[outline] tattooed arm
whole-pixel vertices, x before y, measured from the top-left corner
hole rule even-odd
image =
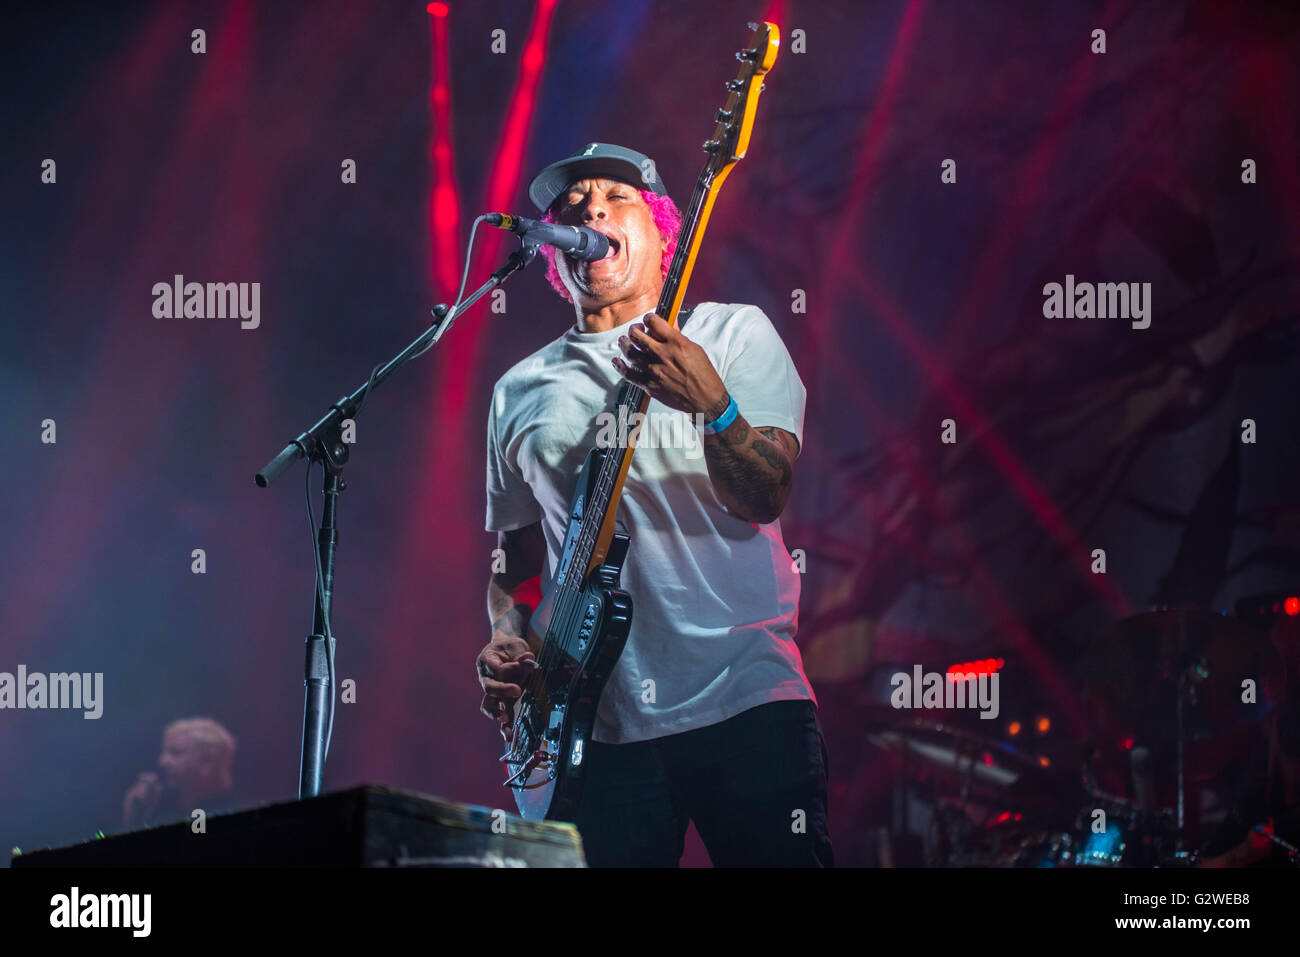
[[[788,499],[792,482],[792,464],[798,452],[798,442],[790,432],[773,427],[751,427],[741,414],[730,425],[719,433],[703,436],[705,456],[713,488],[729,511],[746,521],[761,525],[773,522],[780,516]],[[712,421],[724,413],[730,402],[730,395],[724,395],[720,402],[704,414],[705,421]]]

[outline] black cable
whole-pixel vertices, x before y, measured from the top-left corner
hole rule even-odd
[[[335,644],[330,621],[331,607],[326,603],[323,587],[323,568],[320,558],[318,536],[311,497],[311,472],[314,462],[308,457],[305,483],[306,501],[311,531],[316,578],[315,592],[322,611],[322,620],[327,653],[327,679],[329,691],[329,719],[326,744],[321,760],[322,770],[331,745],[335,708],[334,654]]]
[[[323,587],[323,568],[320,558],[318,536],[311,496],[311,473],[313,462],[308,454],[305,484],[306,502],[311,531],[316,577],[315,592],[322,611],[322,620],[327,652],[327,676],[329,691],[329,715],[327,737],[321,761],[322,768],[329,753],[335,714],[335,642],[330,621],[331,607],[326,603]],[[480,215],[473,223],[467,247],[461,283],[455,302],[444,316],[443,323],[449,315],[454,321],[465,291],[477,229],[486,217]],[[377,375],[385,363],[380,363],[373,367],[354,411],[354,416],[359,413],[367,398]],[[431,336],[430,342],[406,359],[409,361],[427,352],[433,341]]]

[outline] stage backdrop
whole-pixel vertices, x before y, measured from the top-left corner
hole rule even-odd
[[[0,553],[0,671],[103,673],[102,712],[0,709],[0,843],[29,849],[116,828],[124,789],[156,760],[162,726],[177,717],[213,716],[237,737],[236,794],[247,804],[296,794],[313,568],[301,465],[267,490],[252,481],[262,463],[428,324],[430,307],[455,295],[469,223],[482,210],[533,214],[524,190],[535,170],[593,140],[626,144],[652,156],[672,195],[685,201],[750,20],[775,19],[784,33],[750,148],[719,200],[687,301],[754,302],[773,319],[809,388],[806,433],[782,530],[804,574],[800,637],[830,743],[831,825],[841,863],[863,863],[887,775],[865,738],[880,665],[1004,656],[1025,676],[1003,698],[1028,711],[1051,701],[1064,735],[1087,732],[1074,673],[1081,647],[1108,622],[1160,602],[1214,606],[1300,581],[1300,365],[1296,320],[1300,233],[1298,21],[1285,4],[821,2],[449,3],[47,5],[11,15],[5,32],[0,355],[4,461]],[[483,531],[486,404],[496,377],[574,322],[535,266],[460,320],[437,348],[376,391],[359,420],[341,506],[335,618],[338,678],[353,682],[356,700],[339,704],[325,787],[375,782],[506,808],[495,726],[481,715],[473,661],[488,635],[484,595],[495,539]],[[156,286],[178,282],[247,284],[242,317],[164,319]],[[1122,317],[1080,317],[1081,284],[1134,283]],[[500,234],[481,244],[469,278],[478,284],[512,247]]]

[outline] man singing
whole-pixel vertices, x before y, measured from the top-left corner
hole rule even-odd
[[[533,602],[519,586],[539,574],[548,588],[561,549],[577,475],[624,378],[648,392],[647,422],[677,415],[686,430],[660,429],[694,441],[638,443],[619,505],[619,522],[632,539],[621,580],[634,606],[629,639],[600,699],[576,821],[591,866],[678,866],[688,823],[693,821],[715,866],[830,866],[833,862],[827,828],[826,751],[795,641],[800,581],[779,529],[802,436],[806,390],[777,332],[762,311],[751,305],[701,303],[680,330],[654,314],[682,220],[649,158],[633,150],[598,143],[541,171],[529,186],[530,198],[549,220],[598,230],[612,241],[607,258],[584,263],[546,248],[550,285],[574,306],[576,321],[564,334],[512,367],[494,387],[488,425],[487,530],[497,531],[507,570],[492,576],[487,594],[493,637],[478,658],[483,712],[506,727],[535,657],[524,637]]]

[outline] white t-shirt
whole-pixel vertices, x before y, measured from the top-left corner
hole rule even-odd
[[[727,512],[712,487],[700,437],[690,417],[651,398],[620,502],[617,522],[631,537],[620,583],[634,603],[629,640],[600,698],[594,740],[622,744],[709,726],[768,701],[815,698],[795,645],[800,579],[782,538],[779,521],[757,526]],[[604,332],[580,333],[576,326],[508,370],[495,385],[488,421],[486,530],[507,532],[541,520],[548,551],[542,594],[550,589],[579,472],[604,426],[607,438],[618,425],[610,416],[622,380],[610,359],[623,356],[616,342],[629,328],[625,325]],[[700,303],[683,326],[683,333],[704,349],[749,425],[783,428],[802,440],[806,390],[780,337],[765,314],[753,305]]]

